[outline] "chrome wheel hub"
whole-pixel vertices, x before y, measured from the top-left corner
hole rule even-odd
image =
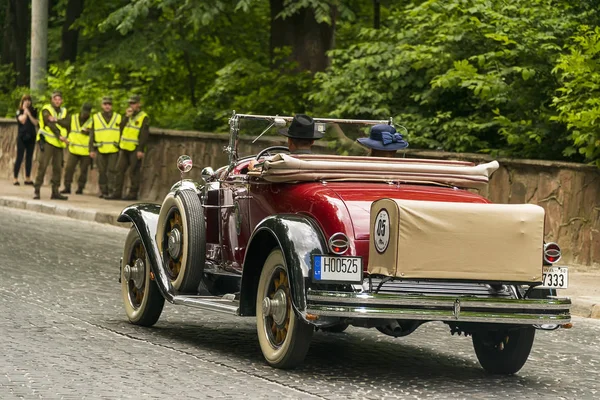
[[[123,272],[125,280],[128,281],[130,280],[133,281],[134,285],[137,289],[141,289],[144,285],[145,271],[145,265],[144,261],[139,257],[135,262],[133,266],[125,265]]]
[[[176,259],[180,256],[181,252],[182,236],[180,230],[176,226],[170,233],[168,240],[168,252],[172,259]]]
[[[284,324],[286,319],[287,313],[287,298],[284,290],[280,289],[274,294],[272,299],[268,297],[264,297],[262,304],[262,308],[264,316],[271,316],[276,324],[280,326]]]

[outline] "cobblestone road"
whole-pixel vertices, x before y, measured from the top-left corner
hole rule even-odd
[[[453,399],[547,398],[592,399],[600,397],[600,320],[575,319],[575,329],[538,333],[530,360],[516,377],[493,377],[486,375],[478,365],[469,338],[451,336],[444,324],[426,324],[406,338],[392,339],[373,330],[351,328],[342,334],[316,333],[304,366],[293,371],[274,370],[264,363],[257,342],[254,321],[167,305],[155,328],[139,328],[127,323],[121,304],[118,277],[118,261],[127,230],[93,223],[88,223],[0,207],[0,298],[2,313],[0,321],[0,399],[69,398],[179,398],[319,398],[336,399],[359,398],[430,398]]]

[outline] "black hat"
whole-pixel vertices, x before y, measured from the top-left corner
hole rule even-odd
[[[295,139],[309,139],[314,140],[322,138],[325,134],[323,132],[315,130],[315,124],[313,118],[307,115],[303,114],[296,114],[293,119],[288,129],[279,130],[279,134]]]

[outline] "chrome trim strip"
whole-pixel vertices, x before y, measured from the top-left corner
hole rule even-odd
[[[544,243],[543,257],[545,261],[550,264],[555,264],[561,260],[562,256],[562,252],[559,245],[554,242]],[[554,254],[553,255],[559,257],[554,261],[552,261],[548,260],[547,255],[548,257],[548,252],[553,252]],[[556,249],[552,249],[548,250],[549,246],[556,246]]]
[[[175,296],[173,299],[173,304],[180,305],[184,305],[202,309],[205,310],[226,313],[235,315],[239,315],[239,301],[226,300],[217,297],[203,296]]]
[[[487,313],[467,311],[461,310],[459,315],[455,314],[455,310],[407,309],[384,309],[360,307],[346,307],[324,306],[309,304],[306,313],[322,316],[353,318],[403,319],[410,320],[442,321],[463,322],[490,323],[531,325],[552,324],[561,324],[570,322],[571,318],[569,314],[548,315],[549,314],[515,314]]]
[[[455,302],[458,298],[462,309],[471,307],[480,308],[513,309],[529,309],[560,310],[569,309],[571,305],[571,300],[567,298],[525,300],[500,298],[496,299],[490,298],[479,298],[460,296],[425,296],[357,293],[345,292],[333,292],[309,290],[307,296],[308,302],[325,303],[339,303],[359,306],[366,305],[385,305],[408,306],[439,307],[443,307],[454,308]]]

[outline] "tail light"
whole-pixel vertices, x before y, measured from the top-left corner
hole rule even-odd
[[[343,254],[348,250],[349,246],[349,241],[347,236],[343,233],[339,232],[334,234],[330,237],[328,242],[329,250],[333,253],[339,255]]]
[[[553,264],[557,262],[561,259],[561,255],[562,255],[560,247],[555,243],[551,242],[549,243],[544,244],[544,260],[549,263]]]

